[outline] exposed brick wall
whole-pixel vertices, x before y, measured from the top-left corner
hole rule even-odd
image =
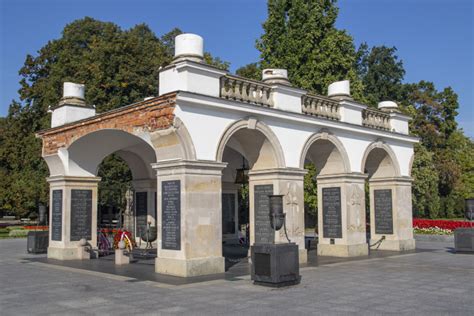
[[[43,140],[43,156],[53,154],[57,152],[59,148],[66,147],[79,138],[87,134],[103,129],[119,129],[131,133],[138,128],[145,129],[149,131],[168,128],[173,124],[174,116],[174,110],[176,102],[176,93],[170,93],[165,95],[107,112],[99,114],[93,117],[39,132],[36,136]]]

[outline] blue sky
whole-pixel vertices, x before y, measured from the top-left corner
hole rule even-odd
[[[266,19],[266,2],[262,0],[204,0],[200,1],[168,0],[80,0],[0,0],[0,116],[5,116],[12,99],[18,99],[19,80],[18,71],[21,67],[27,54],[35,54],[49,40],[58,38],[65,24],[87,15],[100,20],[113,22],[126,29],[144,21],[159,36],[175,27],[204,36],[206,49],[214,55],[230,62],[232,71],[241,66],[258,60],[259,53],[255,48],[255,41],[262,33],[261,25]],[[474,64],[473,60],[474,40],[473,30],[474,6],[472,0],[339,0],[340,9],[337,27],[345,30],[353,36],[357,46],[365,41],[371,46],[376,45],[397,46],[399,56],[404,62],[406,71],[405,82],[415,82],[422,80],[433,81],[439,90],[450,85],[458,94],[460,106],[458,121],[468,135],[474,138]]]

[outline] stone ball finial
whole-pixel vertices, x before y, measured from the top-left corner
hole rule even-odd
[[[185,33],[179,35],[175,37],[175,61],[178,60],[186,59],[195,61],[200,62],[203,60],[204,53],[204,42],[202,37],[198,35],[189,33]]]
[[[264,69],[262,72],[262,80],[263,82],[271,84],[276,83],[280,83],[284,84],[289,85],[290,83],[288,79],[288,73],[286,69]]]
[[[63,85],[63,98],[75,98],[79,99],[84,100],[85,96],[85,86],[84,84],[80,84],[69,82],[64,82]]]
[[[378,109],[383,111],[392,112],[397,112],[399,111],[397,102],[392,101],[383,101],[378,103]]]
[[[339,81],[331,83],[328,87],[328,97],[334,98],[349,97],[350,97],[350,81],[348,80],[342,80],[344,81]]]

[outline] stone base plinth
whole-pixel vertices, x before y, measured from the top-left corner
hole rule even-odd
[[[364,256],[368,255],[368,246],[365,242],[364,244],[348,245],[326,244],[317,244],[317,254],[320,256],[348,257]]]
[[[299,274],[299,265],[298,261],[299,251],[298,246],[294,243],[280,243],[278,244],[254,244],[251,248],[252,265],[251,268],[251,278],[254,282],[254,284],[275,287],[280,287],[298,284],[302,278]]]
[[[308,262],[308,253],[306,249],[300,249],[298,250],[299,256],[299,264],[303,264]]]
[[[88,260],[91,258],[90,254],[86,249],[85,247],[63,248],[52,247],[48,247],[47,253],[47,257],[50,259],[63,260]]]
[[[155,272],[168,275],[183,277],[189,277],[223,273],[225,272],[225,257],[209,257],[211,258],[185,259],[159,258],[155,258]]]
[[[416,246],[415,243],[415,239],[399,240],[390,240],[384,239],[386,240],[383,240],[378,248],[376,246],[372,249],[382,250],[399,251],[403,251],[414,250]],[[370,242],[371,245],[377,242],[379,240],[377,239],[371,239]]]
[[[115,252],[115,264],[118,265],[125,265],[130,264],[130,257],[125,255],[124,250],[120,249],[116,249]]]
[[[455,229],[454,233],[455,247],[456,252],[474,252],[474,228],[470,227],[472,228],[459,228]]]

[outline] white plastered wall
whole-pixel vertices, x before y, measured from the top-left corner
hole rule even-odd
[[[306,143],[311,136],[318,133],[325,132],[330,134],[338,139],[347,153],[351,172],[363,173],[362,162],[366,150],[372,143],[381,140],[392,149],[400,166],[401,176],[409,176],[410,160],[413,154],[412,142],[406,143],[372,134],[356,133],[339,129],[320,126],[316,123],[312,124],[304,124],[258,114],[233,111],[229,109],[216,109],[209,107],[203,107],[186,102],[178,103],[175,113],[187,128],[194,144],[196,152],[196,158],[200,160],[215,160],[218,146],[222,136],[231,125],[237,121],[251,117],[267,125],[275,135],[282,149],[286,167],[299,168],[303,149]]]

